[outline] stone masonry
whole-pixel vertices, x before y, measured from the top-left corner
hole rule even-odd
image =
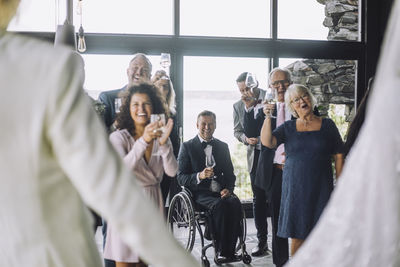
[[[298,83],[303,84],[309,87],[318,100],[318,104],[321,114],[326,116],[330,104],[346,104],[345,116],[347,121],[352,119],[349,117],[354,106],[355,93],[355,80],[356,62],[351,60],[308,59],[303,60],[295,62],[286,67],[292,72],[294,83]],[[321,23],[328,28],[328,33],[327,40],[348,41],[356,41],[359,39],[358,22],[358,0],[315,0],[325,5],[325,20]]]

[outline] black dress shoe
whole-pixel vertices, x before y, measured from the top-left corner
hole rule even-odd
[[[220,252],[218,252],[215,254],[214,261],[217,265],[229,262],[229,261],[228,257],[222,256],[221,257]]]
[[[252,249],[251,255],[254,256],[262,256],[268,254],[270,254],[270,249],[269,251],[267,242],[259,242],[257,246]]]
[[[228,260],[231,262],[235,262],[240,261],[242,260],[242,256],[235,253],[236,254],[231,255],[233,256],[228,257]]]

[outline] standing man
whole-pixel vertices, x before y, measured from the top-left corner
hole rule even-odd
[[[247,72],[244,72],[235,80],[242,96],[242,99],[233,104],[234,136],[241,142],[247,146],[247,164],[250,175],[251,184],[253,195],[253,208],[254,220],[257,231],[258,244],[252,251],[252,256],[261,256],[269,252],[267,243],[268,229],[267,219],[268,211],[268,205],[265,190],[255,185],[255,181],[257,165],[261,148],[261,144],[259,141],[259,136],[249,137],[246,136],[243,126],[246,104],[250,97],[255,99],[255,101],[251,103],[256,105],[264,99],[265,91],[257,87],[253,89],[254,93],[250,96],[248,94],[249,89],[245,83]]]
[[[118,96],[120,92],[124,90],[131,85],[138,84],[142,82],[150,82],[152,68],[152,64],[145,54],[137,53],[132,58],[127,69],[128,84],[121,88],[100,93],[99,97],[99,101],[103,103],[105,106],[104,122],[108,131],[111,132],[114,130],[113,124],[117,113],[119,112],[119,108],[121,104],[121,98]],[[103,225],[102,229],[103,235],[103,248],[106,241],[107,223],[103,219]],[[115,265],[114,261],[109,260],[105,258],[105,267],[114,267]]]
[[[138,84],[142,82],[150,82],[151,75],[152,69],[152,65],[150,61],[144,53],[136,53],[130,62],[127,70],[128,84],[121,88],[103,92],[99,94],[99,99],[105,106],[105,112],[104,116],[105,122],[107,129],[110,129],[114,122],[116,114],[119,112],[119,107],[121,103],[118,94],[122,91],[126,89],[128,85]]]
[[[228,146],[227,144],[213,137],[213,134],[216,128],[216,117],[214,113],[210,111],[203,111],[198,116],[197,121],[198,135],[192,139],[182,144],[178,159],[179,170],[177,176],[179,184],[190,189],[193,194],[194,201],[201,206],[210,211],[210,216],[208,223],[216,242],[216,250],[215,261],[221,263],[236,261],[240,259],[235,253],[235,247],[241,230],[240,223],[242,216],[241,202],[236,196],[232,195],[234,188],[236,178],[234,174]],[[215,167],[206,167],[206,158],[214,158]]]
[[[273,263],[278,267],[283,266],[287,261],[289,257],[288,238],[281,238],[277,236],[282,186],[282,175],[283,165],[285,161],[284,150],[283,144],[274,151],[264,146],[262,146],[256,173],[255,185],[264,189],[270,204],[272,224],[273,233],[272,238],[272,247]],[[285,105],[284,101],[284,97],[287,87],[292,83],[291,78],[291,74],[287,69],[275,68],[269,73],[269,87],[275,91],[277,104],[268,104],[273,111],[272,114],[275,118],[272,119],[271,124],[272,129],[274,129],[287,120],[291,120],[291,114]],[[248,112],[246,112],[244,119],[244,128],[246,136],[252,137],[259,136],[260,132],[265,116],[261,109],[257,110],[251,107],[255,106],[255,99],[249,97],[244,99]],[[248,91],[246,95],[251,96]],[[258,113],[254,117],[254,112]]]

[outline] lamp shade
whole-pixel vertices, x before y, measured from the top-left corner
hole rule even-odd
[[[56,29],[54,45],[56,46],[59,45],[66,45],[75,50],[76,50],[76,35],[74,27],[75,26],[67,23],[62,24],[64,25],[57,25],[57,29]]]

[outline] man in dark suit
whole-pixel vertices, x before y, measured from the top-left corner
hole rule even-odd
[[[250,176],[251,184],[253,195],[253,209],[254,221],[257,231],[258,244],[253,249],[251,255],[254,256],[261,256],[270,252],[267,241],[268,231],[267,214],[268,216],[268,207],[267,198],[264,189],[257,186],[255,184],[256,171],[261,147],[261,143],[258,136],[252,137],[247,137],[243,127],[245,112],[245,101],[248,97],[247,92],[251,89],[246,86],[245,80],[246,81],[247,72],[242,72],[236,80],[237,85],[242,95],[242,99],[233,104],[234,131],[234,136],[241,142],[247,146],[247,163]],[[254,97],[257,103],[261,103],[265,96],[265,91],[257,87],[253,89],[252,97]]]
[[[152,68],[152,64],[145,54],[137,53],[133,57],[129,64],[127,70],[128,84],[121,88],[100,93],[99,97],[99,101],[105,105],[104,121],[107,129],[110,133],[114,130],[113,125],[116,115],[119,111],[119,108],[121,104],[121,100],[119,97],[119,93],[126,89],[130,85],[138,84],[141,82],[150,82]],[[103,234],[103,247],[106,241],[107,223],[103,220],[103,226],[102,230]],[[109,260],[105,259],[105,267],[114,267],[115,265],[114,261]]]
[[[237,197],[232,195],[234,189],[236,177],[235,177],[229,151],[227,144],[213,137],[216,126],[216,117],[214,113],[209,111],[203,111],[198,116],[197,121],[198,135],[192,139],[182,144],[178,158],[179,169],[177,174],[179,184],[188,188],[192,191],[196,203],[202,207],[210,211],[209,226],[216,241],[216,258],[220,263],[237,260],[239,258],[235,254],[235,246],[241,230],[240,225],[240,221],[242,217],[241,205],[240,201]],[[215,163],[214,167],[206,167],[206,158],[214,158]]]
[[[284,265],[287,261],[289,257],[288,242],[287,238],[281,238],[277,236],[279,214],[282,188],[282,173],[284,161],[284,147],[278,147],[276,152],[262,145],[256,172],[255,185],[263,189],[267,195],[270,203],[272,226],[273,233],[272,236],[272,245],[273,263],[279,267]],[[270,89],[275,91],[277,103],[271,104],[273,111],[273,117],[280,118],[279,123],[290,120],[292,116],[284,104],[284,95],[288,86],[292,83],[291,78],[291,74],[287,69],[275,68],[269,73],[269,83]],[[262,110],[255,110],[256,103],[250,96],[248,101],[244,100],[246,107],[246,113],[244,117],[244,129],[246,136],[252,137],[260,135],[260,132],[265,116]],[[277,125],[277,119],[272,119],[271,124],[273,130]],[[255,111],[258,111],[256,117],[254,114]]]

